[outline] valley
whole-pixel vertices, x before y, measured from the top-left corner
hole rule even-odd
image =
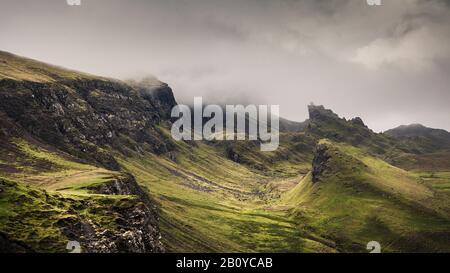
[[[379,241],[384,252],[450,252],[450,137],[443,131],[414,127],[394,129],[381,135],[369,129],[359,117],[347,121],[323,106],[309,105],[309,119],[301,124],[280,119],[280,144],[277,150],[268,152],[260,151],[260,141],[174,141],[170,133],[172,121],[169,114],[176,101],[169,86],[156,80],[137,82],[122,82],[59,68],[0,51],[0,252],[66,252],[66,243],[70,240],[80,241],[84,252],[364,252],[369,241]]]

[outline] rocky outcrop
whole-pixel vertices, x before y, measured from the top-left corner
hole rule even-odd
[[[332,111],[328,109],[321,105],[314,105],[312,104],[308,106],[309,118],[312,121],[325,121],[328,119],[339,119],[339,116]]]
[[[137,201],[128,203],[127,206],[122,206],[109,208],[116,217],[115,222],[109,224],[116,226],[113,228],[109,228],[105,225],[101,225],[89,219],[71,218],[65,218],[58,222],[65,235],[71,240],[79,242],[83,252],[96,253],[146,253],[165,252],[160,240],[161,238],[154,212],[143,202]]]
[[[143,98],[147,100],[158,112],[161,117],[168,120],[172,117],[170,115],[172,109],[177,103],[175,100],[172,89],[167,84],[160,81],[155,78],[151,77],[147,77],[140,81],[130,81],[129,84],[139,92]]]
[[[131,174],[126,174],[119,176],[112,179],[110,181],[87,187],[88,190],[93,193],[111,195],[137,195],[141,197],[145,196],[141,189]]]
[[[160,239],[160,235],[158,225],[157,208],[154,206],[147,193],[144,192],[131,174],[122,174],[116,178],[104,183],[86,188],[93,193],[111,195],[130,195],[138,197],[136,202],[129,206],[120,207],[116,212],[120,215],[115,222],[119,227],[119,232],[110,229],[106,229],[89,223],[82,223],[78,226],[83,232],[82,238],[88,252],[102,252],[106,253],[123,252],[141,253],[154,252],[162,252],[163,248]],[[74,229],[69,229],[71,233],[74,233]]]
[[[226,157],[231,160],[237,163],[240,163],[241,157],[238,152],[237,152],[231,147],[227,147],[225,153],[226,151]]]
[[[386,147],[391,147],[395,145],[394,140],[381,134],[375,133],[365,125],[361,118],[357,117],[350,120],[343,118],[341,118],[332,111],[321,106],[309,105],[309,111],[310,117],[306,131],[305,132],[318,138],[324,138],[339,142],[343,142],[348,143],[354,146],[366,146],[375,154],[382,155],[390,151]]]
[[[340,145],[346,145],[334,142],[327,139],[321,139],[314,149],[314,155],[311,174],[313,183],[322,182],[328,182],[338,180],[347,177],[352,181],[354,175],[364,171],[368,171],[368,166],[365,164],[358,158],[352,155],[341,148]]]
[[[122,174],[114,178],[110,181],[106,182],[93,186],[88,186],[87,189],[93,193],[111,195],[133,195],[139,197],[139,200],[145,204],[149,209],[153,210],[155,217],[155,221],[157,221],[156,207],[150,199],[148,194],[144,191],[134,178],[134,176],[128,173],[122,173]]]
[[[4,234],[0,232],[0,253],[27,253],[34,252],[30,247],[22,243],[17,241],[11,240]]]
[[[122,169],[114,155],[146,151],[160,155],[175,148],[172,141],[158,129],[161,123],[170,121],[170,109],[177,104],[169,85],[156,80],[135,85],[111,79],[99,77],[57,67],[6,53],[0,51],[0,60],[3,64],[0,76],[0,136],[2,151],[23,155],[11,140],[16,139],[26,140],[40,147],[48,146],[51,150],[72,161],[90,163],[112,170]],[[9,200],[7,204],[14,213],[0,219],[0,230],[5,233],[0,234],[0,248],[5,246],[5,251],[32,251],[57,252],[66,251],[59,244],[67,239],[80,242],[83,249],[88,252],[163,252],[160,240],[157,212],[153,203],[130,174],[121,174],[105,183],[87,188],[92,192],[100,194],[94,197],[87,195],[74,199],[39,189],[30,189],[14,182],[0,181],[0,196]],[[44,163],[35,170],[45,171],[50,162],[33,158],[30,163],[23,161],[22,165]],[[21,234],[26,234],[31,227],[36,238],[22,240]],[[9,173],[16,170],[9,165],[0,164],[0,170],[10,167]],[[62,231],[64,236],[56,235],[55,227]],[[42,227],[42,233],[36,231]],[[39,238],[43,233],[46,238]]]
[[[100,165],[109,169],[118,170],[119,166],[117,162],[107,149],[112,148],[121,152],[146,150],[159,154],[172,150],[174,146],[169,138],[164,137],[156,126],[170,115],[169,109],[176,103],[170,88],[162,83],[159,87],[154,87],[151,96],[119,81],[100,79],[66,80],[59,82],[32,82],[3,79],[0,83],[0,111],[31,134],[46,143],[50,144],[75,156]]]
[[[359,126],[363,127],[368,128],[361,118],[360,117],[356,117],[352,119],[349,121],[358,126]]]
[[[313,183],[319,182],[323,173],[329,169],[329,167],[328,162],[331,157],[327,146],[322,144],[318,144],[316,147],[312,164],[312,179]]]
[[[14,182],[0,179],[0,198],[6,198],[14,202],[6,214],[0,221],[0,252],[67,252],[65,244],[70,241],[75,241],[79,243],[83,252],[104,253],[130,252],[135,253],[165,252],[161,242],[161,238],[156,210],[149,198],[140,188],[131,176],[125,175],[124,181],[120,181],[116,184],[121,190],[116,193],[124,195],[119,198],[106,195],[93,198],[80,196],[74,199],[42,190],[20,185]],[[30,223],[34,223],[32,236],[23,236],[30,229]]]

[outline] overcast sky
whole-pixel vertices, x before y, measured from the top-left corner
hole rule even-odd
[[[382,131],[402,124],[419,123],[432,127],[450,129],[450,0],[382,0],[383,6],[369,7],[365,0],[159,0],[82,0],[81,7],[68,6],[65,0],[0,0],[0,49],[55,64],[91,73],[123,79],[154,75],[172,87],[179,103],[193,103],[193,96],[202,96],[210,102],[279,104],[282,117],[302,122],[307,116],[307,105],[311,102],[321,104],[348,118],[359,116],[375,131]]]

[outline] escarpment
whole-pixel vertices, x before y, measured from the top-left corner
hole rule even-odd
[[[166,84],[154,79],[150,87],[147,83],[128,84],[120,81],[68,70],[0,51],[0,150],[3,154],[0,158],[0,202],[2,206],[0,226],[0,251],[5,252],[66,252],[67,241],[78,241],[84,252],[163,252],[157,210],[147,191],[143,190],[132,175],[124,172],[117,158],[135,152],[146,152],[154,154],[166,153],[174,148],[171,139],[163,135],[159,128],[161,124],[169,122],[170,110],[176,102],[170,87]]]
[[[85,160],[110,169],[118,170],[120,166],[108,150],[112,149],[122,152],[144,149],[158,154],[170,151],[173,147],[171,140],[163,137],[157,126],[167,118],[170,105],[175,103],[172,92],[166,91],[168,87],[163,84],[153,90],[156,95],[150,98],[143,93],[122,82],[101,79],[75,80],[45,83],[2,79],[0,83],[0,111],[22,127],[26,131],[44,142]]]

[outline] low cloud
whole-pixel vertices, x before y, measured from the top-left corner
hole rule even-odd
[[[0,37],[9,37],[0,41],[0,49],[90,73],[119,78],[142,77],[151,74],[170,84],[179,102],[190,103],[194,96],[203,96],[205,101],[217,103],[244,103],[279,104],[282,117],[302,121],[307,117],[306,105],[312,101],[326,106],[347,117],[361,116],[369,126],[378,131],[384,130],[405,123],[421,122],[434,127],[450,129],[448,122],[441,117],[450,115],[449,101],[450,71],[450,9],[448,0],[384,0],[381,7],[368,6],[365,0],[191,0],[129,0],[85,0],[80,7],[71,7],[61,0],[3,0],[0,12]],[[382,118],[388,114],[393,118]]]
[[[450,15],[448,7],[444,2],[438,1],[415,1],[410,9],[405,9],[404,13],[399,15],[397,22],[388,28],[387,35],[380,37],[357,49],[352,61],[361,64],[367,68],[375,70],[387,66],[392,66],[407,70],[421,70],[430,69],[442,63],[450,60],[450,25]]]

